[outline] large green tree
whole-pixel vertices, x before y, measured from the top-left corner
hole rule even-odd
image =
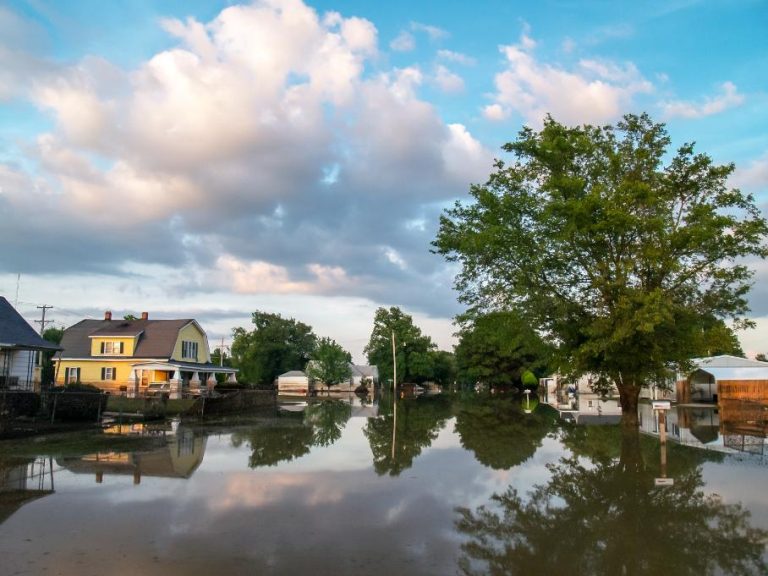
[[[751,196],[726,186],[734,165],[716,165],[707,154],[695,153],[691,143],[670,154],[670,139],[663,124],[655,124],[647,115],[628,115],[615,126],[567,127],[548,117],[541,131],[524,128],[504,149],[514,156],[508,165],[499,160],[487,183],[471,187],[472,203],[458,204],[442,215],[435,250],[462,266],[456,282],[463,301],[481,309],[514,309],[559,345],[564,367],[575,373],[592,372],[611,379],[618,386],[628,425],[636,424],[638,395],[642,384],[668,376],[671,367],[682,365],[700,351],[700,335],[711,318],[741,319],[748,310],[746,296],[753,274],[742,258],[754,255],[765,258],[767,226]]]
[[[304,370],[316,346],[316,337],[310,326],[292,319],[287,319],[277,314],[256,311],[252,315],[253,331],[248,331],[240,327],[234,329],[231,353],[232,364],[240,370],[240,378],[249,383],[259,385],[270,385],[282,373],[292,370]]]
[[[456,356],[461,382],[466,385],[479,382],[497,387],[506,387],[520,384],[522,373],[527,369],[543,369],[550,359],[551,351],[541,338],[518,314],[511,312],[493,312],[486,314],[464,316],[462,328],[459,333],[459,343],[456,348]]]
[[[309,378],[325,385],[328,392],[331,386],[335,386],[349,379],[351,372],[350,364],[352,356],[343,347],[330,338],[324,337],[319,340],[307,366],[306,373]]]
[[[385,382],[393,378],[393,363],[392,334],[395,334],[395,355],[397,359],[397,372],[398,382],[421,382],[432,379],[434,375],[434,358],[430,353],[436,351],[436,346],[429,336],[423,335],[420,329],[413,322],[413,318],[396,306],[388,309],[382,308],[377,309],[374,319],[374,326],[369,341],[364,350],[370,364],[378,367],[381,382]]]

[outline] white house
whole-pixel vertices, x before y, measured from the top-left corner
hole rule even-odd
[[[540,379],[540,400],[552,406],[560,411],[574,412],[582,416],[600,416],[621,415],[621,410],[616,387],[612,386],[607,394],[600,394],[595,392],[592,387],[596,377],[588,374],[583,375],[576,379],[566,378],[559,374],[555,374],[549,377]]]
[[[278,394],[282,395],[297,396],[308,396],[311,390],[309,379],[303,371],[298,371],[294,370],[281,374],[278,378]]]
[[[43,339],[22,317],[4,297],[0,297],[0,389],[12,389],[31,390],[40,386],[40,367],[37,361],[38,353],[46,351],[58,352],[62,348]]]

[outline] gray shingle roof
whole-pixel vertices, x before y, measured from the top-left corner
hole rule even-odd
[[[162,358],[167,359],[171,357],[180,329],[192,321],[191,319],[180,319],[176,320],[83,320],[65,330],[61,343],[64,350],[61,358],[91,358],[91,336],[108,337],[131,337],[139,334],[138,344],[132,357],[141,358]]]
[[[43,350],[59,350],[60,347],[43,339],[23,318],[4,297],[0,297],[0,345],[24,349]]]

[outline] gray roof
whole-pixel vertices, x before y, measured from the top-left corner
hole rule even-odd
[[[707,370],[710,368],[768,368],[768,362],[766,362],[729,355],[719,355],[710,357],[693,359],[692,362],[697,368],[701,368]]]
[[[280,375],[279,377],[306,377],[306,375],[303,371],[299,371],[295,370],[294,371],[290,371]]]
[[[45,340],[33,329],[4,297],[0,297],[0,346],[24,349],[41,350],[60,350],[61,348],[55,344]]]
[[[353,372],[357,372],[362,377],[374,379],[374,380],[378,379],[378,371],[377,366],[373,365],[359,365],[349,364]]]
[[[63,359],[72,358],[91,358],[91,336],[108,337],[131,337],[139,335],[138,343],[132,357],[139,358],[160,358],[167,359],[171,357],[178,337],[179,330],[194,320],[190,319],[179,319],[176,320],[83,320],[65,330],[61,343],[64,350],[61,356]]]

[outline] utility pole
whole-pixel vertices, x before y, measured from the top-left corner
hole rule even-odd
[[[221,338],[220,353],[220,367],[223,367],[224,351],[224,337]]]
[[[35,320],[35,322],[40,324],[40,335],[42,336],[44,332],[46,325],[53,322],[53,320],[46,320],[45,318],[47,309],[52,309],[54,306],[45,305],[37,306],[37,308],[42,310],[42,320]]]

